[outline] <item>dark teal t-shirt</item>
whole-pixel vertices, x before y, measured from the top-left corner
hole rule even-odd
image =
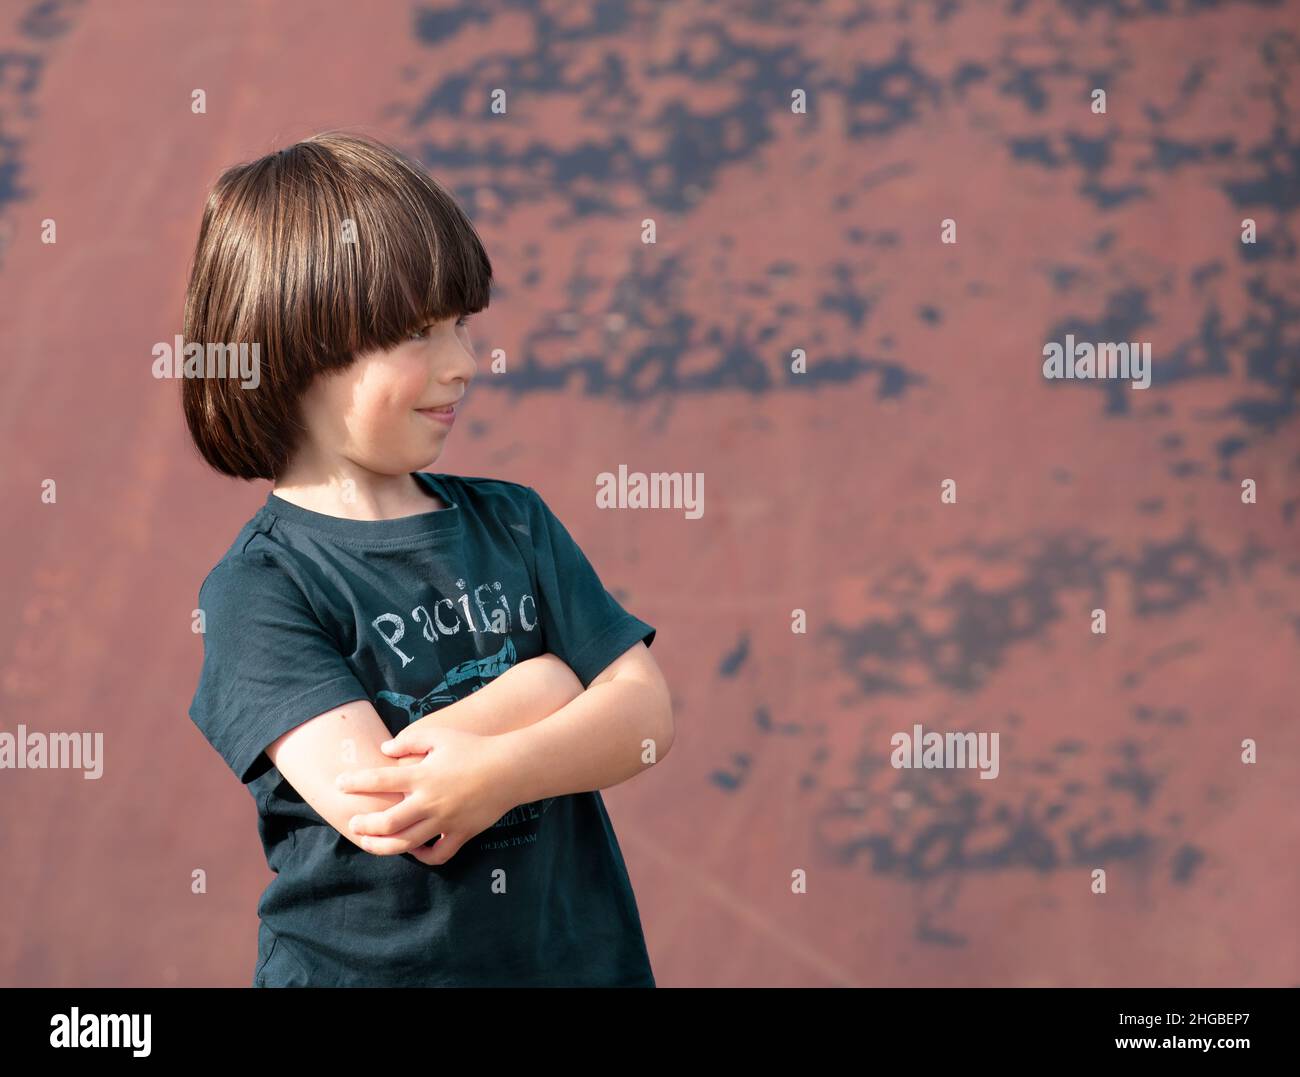
[[[598,790],[521,804],[463,846],[445,865],[427,866],[409,854],[378,856],[361,850],[324,820],[273,767],[263,749],[300,723],[347,702],[368,698],[394,735],[419,717],[472,693],[514,664],[548,652],[563,658],[586,688],[602,670],[640,639],[650,646],[657,630],[625,610],[605,588],[574,539],[531,487],[509,481],[418,472],[413,477],[450,507],[392,520],[356,521],[315,513],[271,494],[201,585],[198,605],[205,613],[204,660],[189,716],[255,798],[265,859],[276,875],[261,897],[255,986],[655,986],[638,912],[621,850]]]

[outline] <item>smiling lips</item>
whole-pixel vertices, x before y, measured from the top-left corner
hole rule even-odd
[[[454,421],[456,410],[456,405],[452,404],[436,408],[428,408],[416,409],[421,414],[435,420],[447,423]]]

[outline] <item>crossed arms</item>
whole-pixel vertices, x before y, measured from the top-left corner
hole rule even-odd
[[[414,722],[393,739],[370,701],[360,700],[333,709],[304,722],[269,745],[265,752],[286,780],[321,817],[360,848],[378,855],[410,854],[428,865],[444,864],[467,841],[517,805],[547,797],[604,788],[625,781],[668,754],[674,730],[670,695],[659,666],[641,640],[603,669],[585,691],[575,673],[558,657],[548,653],[515,665],[475,692]],[[437,835],[442,837],[430,848],[424,844]]]

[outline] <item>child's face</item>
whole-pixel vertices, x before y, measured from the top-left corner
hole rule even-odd
[[[452,426],[446,417],[439,418],[421,410],[455,405],[455,420],[459,420],[460,402],[477,367],[466,319],[450,318],[431,324],[392,349],[361,354],[343,371],[316,379],[303,398],[302,406],[314,457],[330,469],[342,458],[376,473],[397,476],[425,468],[438,458]]]

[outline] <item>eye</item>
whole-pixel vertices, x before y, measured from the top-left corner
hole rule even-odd
[[[408,334],[406,339],[410,341],[417,341],[427,339],[428,331],[437,323],[430,323]],[[470,315],[463,315],[456,320],[455,325],[458,328],[463,328],[467,326]]]

